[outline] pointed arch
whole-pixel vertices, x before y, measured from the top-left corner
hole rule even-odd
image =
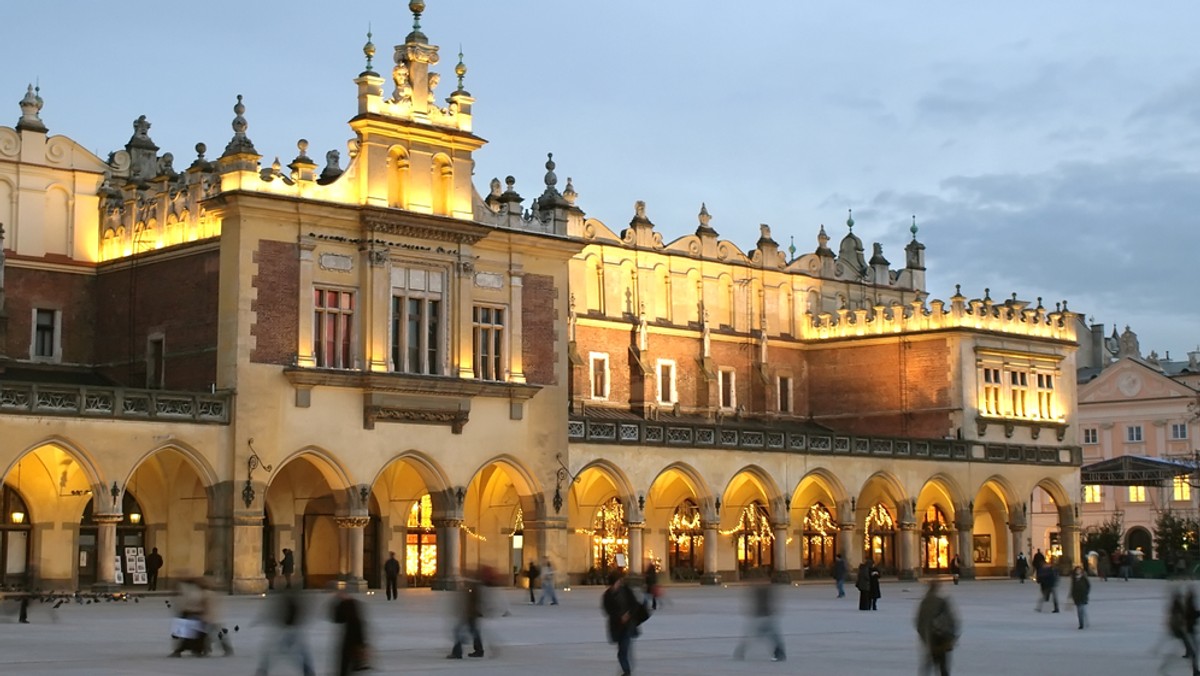
[[[90,488],[94,490],[105,489],[106,481],[100,473],[94,457],[82,446],[65,437],[53,435],[27,447],[18,453],[13,460],[5,469],[4,476],[15,469],[26,455],[32,454],[45,447],[53,447],[72,457],[79,465]]]
[[[594,459],[574,474],[575,478],[581,477],[590,470],[598,471],[608,477],[615,487],[617,494],[627,505],[631,503],[636,504],[636,498],[632,485],[624,471],[614,463],[605,459]]]
[[[197,474],[205,488],[209,490],[219,482],[215,471],[205,457],[193,446],[177,440],[173,440],[159,445],[148,450],[133,463],[130,470],[125,476],[122,484],[127,486],[142,465],[159,453],[173,451],[183,457]]]
[[[540,495],[543,491],[541,484],[522,462],[510,454],[499,454],[481,463],[472,474],[472,478],[492,465],[499,465],[504,467],[514,481],[514,485],[520,491],[523,496]]]
[[[281,475],[281,470],[296,461],[302,459],[308,461],[318,473],[322,475],[330,489],[336,493],[350,488],[354,483],[346,469],[338,459],[326,450],[317,446],[310,445],[294,452],[282,460],[274,467],[267,482],[268,491],[275,478]]]
[[[431,494],[439,494],[449,489],[451,482],[447,475],[440,465],[427,454],[411,448],[390,458],[380,466],[368,484],[373,487],[377,485],[384,475],[395,462],[406,462],[416,472]]]
[[[661,479],[673,473],[680,474],[696,496],[698,502],[705,501],[711,501],[714,496],[710,487],[702,475],[691,465],[681,461],[677,461],[661,469],[650,482],[650,493]]]

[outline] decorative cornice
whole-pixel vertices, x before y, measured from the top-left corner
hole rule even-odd
[[[1058,441],[1063,442],[1069,423],[1047,420],[1028,420],[978,415],[976,419],[977,430],[980,436],[985,436],[989,425],[995,424],[1002,425],[1007,439],[1012,437],[1016,427],[1029,427],[1033,439],[1038,439],[1043,428],[1054,430]]]
[[[508,398],[519,401],[529,400],[543,388],[537,385],[434,376],[425,376],[396,373],[350,371],[294,367],[286,367],[283,372],[290,383],[296,388],[333,387],[358,389],[368,392],[463,397],[481,396],[485,397]]]
[[[460,244],[473,244],[487,236],[489,229],[474,223],[446,217],[426,216],[416,216],[410,213],[378,209],[364,209],[361,213],[361,224],[365,232],[411,237],[424,240],[450,242]]]
[[[415,424],[448,425],[454,434],[461,434],[464,426],[469,421],[469,410],[451,409],[413,408],[394,406],[369,406],[364,406],[364,429],[374,429],[375,422],[394,422]]]

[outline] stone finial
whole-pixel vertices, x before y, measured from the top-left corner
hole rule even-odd
[[[873,245],[873,255],[869,262],[869,264],[873,266],[878,265],[887,266],[891,264],[883,255],[881,243],[875,242]]]
[[[235,116],[231,124],[234,135],[224,151],[223,156],[239,154],[258,154],[253,144],[246,134],[248,123],[244,115],[246,108],[243,102],[243,96],[239,94],[234,108]]]
[[[421,31],[420,19],[421,15],[425,8],[425,3],[420,0],[413,0],[408,3],[408,7],[413,15],[413,26],[412,31],[407,37],[407,42],[423,42],[427,39]]]
[[[189,167],[189,170],[197,170],[206,171],[211,170],[211,165],[205,157],[207,146],[203,142],[195,144],[194,149],[198,155]]]
[[[846,223],[851,233],[855,223],[852,214],[852,209],[848,209],[848,217]]]
[[[563,196],[569,205],[574,206],[578,196],[573,186],[572,177],[567,177],[567,183],[563,192]]]
[[[770,227],[768,224],[760,224],[760,237],[757,244],[760,247],[767,245],[777,246],[777,243],[773,240]]]
[[[827,246],[830,239],[825,230],[823,224],[820,227],[817,238],[818,242],[818,247],[815,252],[819,256],[833,258],[834,256],[832,250]]]
[[[25,130],[45,132],[47,129],[39,115],[44,103],[40,95],[40,87],[29,84],[26,94],[19,102],[22,114],[16,126],[17,130]]]
[[[789,245],[788,249],[789,255],[789,259],[794,259],[797,249],[794,242],[794,235],[789,235]]]
[[[548,158],[545,164],[545,167],[547,171],[544,177],[544,180],[547,190],[553,190],[557,183],[557,178],[554,172],[556,165],[553,161],[552,157],[552,153],[548,153]]]
[[[309,146],[308,140],[302,138],[297,141],[298,155],[293,161],[293,163],[300,162],[313,162],[307,155],[307,150]]]
[[[990,287],[985,287],[985,295],[983,300],[986,302],[991,302],[990,293]]]
[[[465,93],[464,86],[464,77],[468,70],[463,60],[463,53],[460,44],[460,49],[458,55],[458,62],[455,67],[454,71],[457,77],[458,85],[456,93]]]
[[[912,240],[916,241],[917,237],[918,229],[915,213],[912,217],[912,224],[910,228],[910,231],[912,235]]]
[[[363,46],[362,50],[366,58],[366,65],[364,74],[373,73],[373,58],[376,52],[376,48],[372,41],[372,32],[369,24],[367,35],[367,41]]]
[[[706,203],[702,202],[701,208],[698,214],[699,229],[707,231],[713,230],[711,223],[711,216],[706,207]]]

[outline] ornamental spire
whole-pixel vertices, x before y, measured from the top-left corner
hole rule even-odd
[[[376,48],[372,41],[372,32],[370,24],[369,25],[367,35],[367,41],[363,46],[362,50],[366,58],[366,66],[364,74],[374,74],[372,61],[376,52]]]
[[[246,108],[243,102],[243,96],[239,94],[234,108],[235,116],[231,124],[234,134],[231,140],[226,147],[222,157],[245,153],[250,154],[257,154],[255,147],[246,134],[248,123],[244,115]]]
[[[40,87],[29,84],[26,94],[19,102],[22,114],[16,126],[17,130],[25,130],[45,132],[48,131],[39,115],[44,103],[40,95]]]

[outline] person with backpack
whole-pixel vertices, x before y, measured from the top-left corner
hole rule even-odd
[[[934,580],[929,583],[927,591],[918,607],[915,622],[916,629],[923,648],[922,663],[920,671],[922,675],[927,674],[936,667],[941,676],[950,676],[949,655],[956,643],[960,633],[960,628],[958,618],[949,601],[938,593],[940,585],[938,581]]]

